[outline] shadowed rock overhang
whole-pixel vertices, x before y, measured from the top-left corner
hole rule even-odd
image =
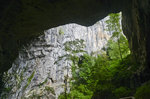
[[[130,47],[134,55],[138,62],[142,64],[146,67],[149,68],[150,50],[150,43],[148,39],[150,36],[149,30],[150,22],[150,0],[4,0],[0,2],[0,57],[0,72],[4,72],[10,68],[12,63],[17,56],[19,49],[24,45],[28,43],[34,38],[40,35],[44,30],[61,25],[71,23],[75,23],[80,24],[85,26],[89,26],[108,15],[110,13],[116,13],[122,11],[123,17],[122,23],[123,27],[123,30],[129,41]]]

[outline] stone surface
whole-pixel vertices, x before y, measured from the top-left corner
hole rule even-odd
[[[150,35],[149,31],[150,21],[150,0],[143,0],[145,1],[137,0],[132,0],[132,2],[123,10],[122,15],[123,13],[123,18],[122,22],[123,30],[125,34],[129,41],[129,43],[132,53],[134,57],[137,62],[137,63],[141,64],[140,70],[135,71],[138,73],[139,73],[142,83],[146,81],[150,80],[150,60],[150,39],[149,41]]]
[[[60,25],[70,23],[76,23],[88,26],[93,24],[97,21],[101,19],[108,14],[112,12],[117,12],[122,11],[123,17],[123,30],[129,41],[130,46],[132,53],[135,57],[135,60],[141,64],[141,70],[145,70],[141,77],[144,80],[142,81],[149,80],[150,77],[148,77],[150,70],[150,40],[149,42],[150,35],[149,31],[150,21],[150,0],[37,0],[1,0],[0,3],[0,60],[0,72],[2,73],[10,68],[12,63],[16,58],[18,54],[19,49],[24,45],[28,43],[34,38],[40,35],[41,31],[50,28]]]
[[[9,71],[4,74],[6,82],[5,83],[5,88],[8,90],[2,92],[1,97],[5,99],[32,99],[33,96],[36,99],[53,99],[57,98],[60,93],[64,92],[65,78],[65,76],[71,77],[71,61],[63,59],[59,61],[59,57],[66,55],[68,53],[64,48],[64,44],[69,41],[84,40],[85,47],[83,49],[89,53],[98,53],[106,44],[111,35],[111,33],[104,31],[105,24],[104,20],[101,20],[94,25],[90,27],[85,27],[80,25],[74,24],[70,24],[53,28],[44,32],[44,35],[39,36],[39,37],[32,41],[32,43],[25,47],[20,50],[18,58],[15,61],[12,65],[12,67]],[[79,53],[78,55],[82,54]],[[69,87],[68,90],[69,92]]]
[[[117,12],[121,11],[121,8],[126,5],[127,0],[74,0],[24,0],[4,0],[0,2],[1,7],[0,12],[0,72],[2,72],[6,71],[10,68],[12,63],[17,56],[19,50],[22,46],[27,44],[28,43],[34,38],[42,34],[43,34],[43,30],[44,30],[57,26],[70,23],[76,23],[87,26],[92,25],[112,12]]]

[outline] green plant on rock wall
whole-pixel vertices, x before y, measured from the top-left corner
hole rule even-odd
[[[49,86],[45,86],[35,89],[30,90],[29,92],[24,95],[23,95],[21,99],[45,99],[46,96],[46,99],[51,99],[50,96],[55,96],[55,92],[53,88]]]
[[[58,56],[58,60],[54,62],[56,63],[54,64],[58,64],[58,62],[64,59],[65,60],[73,61],[71,60],[79,58],[77,56],[77,54],[82,53],[86,53],[86,51],[84,51],[85,46],[84,41],[83,39],[79,40],[80,39],[76,39],[72,41],[68,41],[64,43],[64,47],[65,45],[64,50],[69,53],[59,57]]]
[[[64,47],[65,45],[64,50],[68,53],[64,55],[59,57],[57,61],[55,62],[57,63],[62,60],[69,61],[70,61],[74,64],[78,64],[77,63],[79,59],[78,54],[80,53],[84,54],[82,53],[86,53],[86,51],[84,51],[85,45],[84,44],[84,40],[82,39],[76,39],[72,41],[68,41],[64,43]],[[58,97],[61,99],[69,99],[68,96],[67,92],[69,84],[68,86],[68,84],[71,80],[68,76],[68,68],[67,71],[67,75],[64,76],[65,80],[64,79],[65,84],[63,85],[64,87],[64,91],[65,89],[64,95],[63,93]],[[63,97],[65,98],[62,98]]]
[[[2,88],[3,92],[3,95],[0,96],[3,97],[8,97],[8,95],[12,90],[14,87],[18,89],[21,87],[21,84],[24,79],[24,75],[23,77],[24,73],[24,71],[25,73],[28,67],[28,65],[21,69],[17,68],[19,67],[19,65],[15,65],[18,66],[13,70],[11,71],[13,72],[8,72],[8,71],[3,74],[3,76],[2,80],[5,84],[3,90]],[[11,78],[12,80],[12,76],[15,80],[12,81]],[[5,92],[5,96],[4,95]],[[3,98],[5,99],[7,98]],[[17,70],[18,69],[20,70]]]
[[[40,87],[46,83],[47,83],[48,79],[47,81],[47,78],[41,83],[37,85],[40,86]]]
[[[59,30],[59,35],[63,35],[64,33],[63,29],[61,27]]]
[[[35,72],[34,70],[27,80],[27,84],[25,85],[24,90],[28,87],[32,80],[34,76]]]
[[[55,95],[55,93],[54,88],[49,86],[45,86],[45,89],[46,91],[51,93]]]

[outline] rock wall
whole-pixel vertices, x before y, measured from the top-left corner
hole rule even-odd
[[[44,29],[52,28],[53,27],[64,24],[73,22],[88,26],[93,24],[97,21],[101,19],[110,13],[122,11],[123,15],[123,28],[124,32],[129,40],[130,47],[132,51],[138,59],[139,60],[143,60],[139,62],[143,64],[149,65],[148,60],[150,59],[148,54],[150,53],[149,50],[149,39],[148,41],[149,35],[149,19],[150,21],[149,14],[150,13],[149,8],[150,0],[143,0],[145,1],[137,0],[81,0],[71,0],[73,1],[67,0],[38,0],[38,2],[34,0],[26,1],[28,0],[19,0],[21,1],[15,0],[6,0],[4,1],[0,1],[0,6],[1,4],[0,11],[0,72],[2,72],[6,71],[10,68],[12,63],[17,56],[19,50],[23,45],[28,43],[31,40],[36,37],[40,35]]]
[[[18,57],[12,65],[12,67],[8,72],[4,74],[5,88],[1,95],[2,99],[30,99],[34,97],[34,99],[42,98],[43,99],[53,99],[57,98],[60,93],[64,92],[64,85],[65,77],[67,74],[70,78],[71,76],[71,62],[68,60],[62,60],[55,64],[56,61],[58,61],[59,57],[64,55],[67,53],[64,49],[64,43],[68,41],[73,41],[77,39],[82,40],[84,40],[85,48],[83,49],[89,53],[93,52],[97,52],[101,50],[105,45],[107,41],[111,35],[112,34],[105,31],[104,30],[105,24],[104,20],[98,22],[94,25],[90,27],[86,27],[79,25],[75,24],[71,24],[57,27],[51,29],[44,32],[44,35],[41,36],[32,41],[33,42],[26,47],[25,47],[19,52],[19,56]]]
[[[7,71],[13,65],[11,65],[18,55],[18,52],[23,45],[28,43],[34,38],[40,35],[44,29],[51,28],[60,25],[74,22],[80,24],[88,26],[93,24],[104,17],[110,13],[114,12],[118,12],[122,11],[123,17],[123,30],[129,41],[130,47],[133,55],[135,56],[135,60],[141,64],[142,64],[141,71],[145,68],[146,72],[142,72],[146,75],[141,77],[142,79],[149,80],[148,78],[150,70],[150,45],[149,41],[150,35],[149,31],[150,21],[150,0],[37,0],[5,0],[1,0],[0,3],[0,60],[0,73]],[[1,84],[1,78],[0,81]]]
[[[2,0],[4,1],[0,1],[0,73],[6,71],[10,68],[12,63],[18,55],[18,51],[20,50],[22,46],[28,43],[33,39],[37,37],[42,34],[43,34],[43,30],[70,23],[75,23],[80,24],[85,26],[89,26],[94,24],[99,20],[103,18],[112,12],[119,12],[126,4],[130,3],[130,0],[37,0],[6,0]]]
[[[150,80],[150,39],[149,41],[150,35],[149,36],[150,17],[150,0],[143,0],[145,1],[137,0],[132,0],[133,1],[126,6],[126,7],[127,8],[122,11],[123,17],[122,22],[123,30],[129,42],[130,47],[135,60],[137,63],[141,64],[140,69],[136,71],[138,74],[142,82],[140,83],[144,83],[146,81]]]

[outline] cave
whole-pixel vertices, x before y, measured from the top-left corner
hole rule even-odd
[[[133,55],[133,59],[137,61],[141,65],[142,71],[140,74],[140,78],[141,78],[143,82],[148,81],[150,77],[150,60],[149,62],[150,56],[150,46],[149,37],[150,37],[149,33],[150,19],[149,15],[150,13],[150,0],[122,0],[37,0],[39,1],[33,0],[28,1],[26,0],[6,0],[4,1],[0,1],[1,8],[0,11],[0,71],[1,75],[10,68],[12,63],[18,55],[18,51],[24,46],[28,44],[31,40],[40,35],[41,35],[42,31],[47,29],[66,24],[71,23],[75,23],[86,26],[90,26],[106,16],[110,13],[116,13],[122,11],[122,27],[125,34],[129,42],[130,48]]]

